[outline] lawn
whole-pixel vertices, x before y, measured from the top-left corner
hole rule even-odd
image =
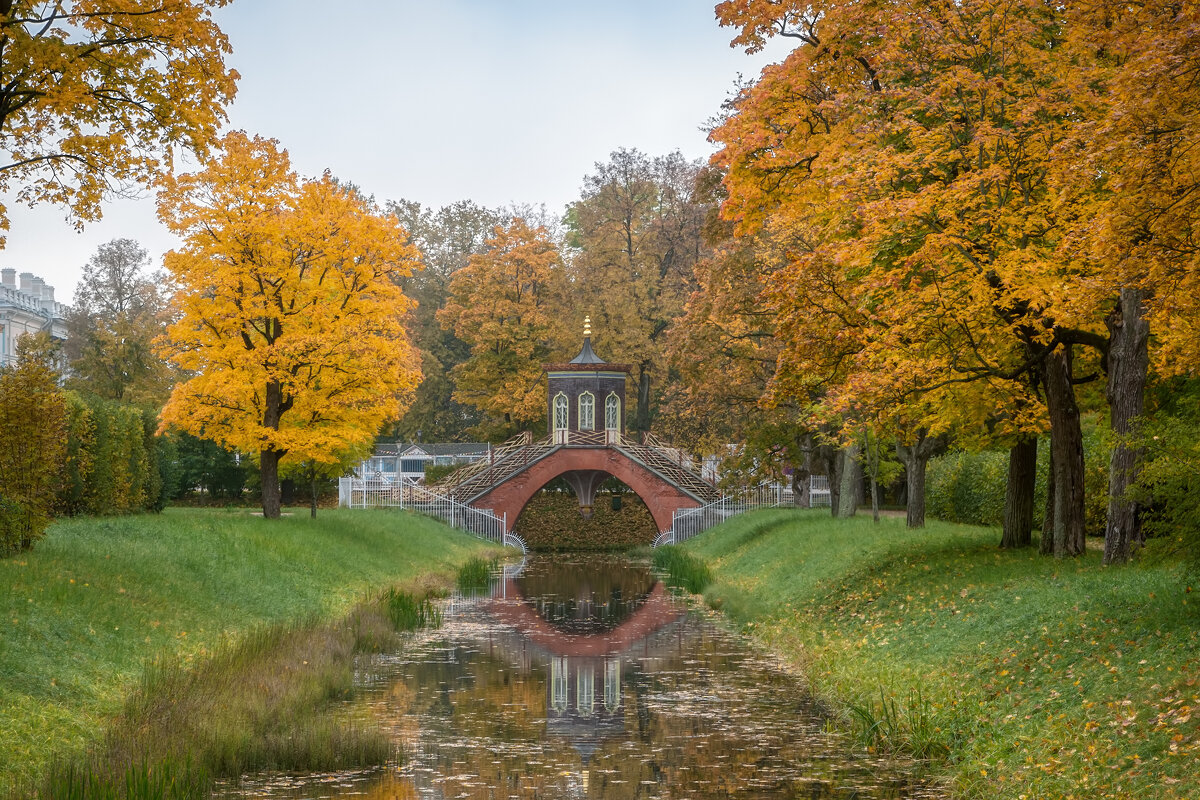
[[[907,531],[903,519],[884,519],[877,527],[867,518],[831,520],[826,512],[772,510],[738,518],[684,545],[687,551],[708,563],[715,577],[704,597],[795,664],[866,746],[926,754],[959,796],[971,798],[1196,798],[1200,794],[1200,598],[1174,567],[1150,564],[1104,568],[1097,550],[1079,559],[1055,561],[1031,550],[1001,551],[996,529],[931,522],[925,530]]]
[[[395,512],[329,511],[310,521],[306,513],[268,522],[247,512],[171,509],[163,514],[113,518],[82,518],[57,522],[35,549],[0,561],[0,797],[14,784],[40,773],[54,753],[77,752],[94,741],[140,680],[150,659],[169,654],[188,664],[264,625],[337,617],[370,591],[435,575],[452,576],[456,566],[490,547],[430,519]]]

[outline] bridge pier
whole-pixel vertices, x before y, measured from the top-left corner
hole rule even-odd
[[[594,505],[595,495],[601,484],[609,477],[608,473],[597,470],[570,470],[561,475],[573,490],[579,502],[581,516],[586,520],[591,518]]]

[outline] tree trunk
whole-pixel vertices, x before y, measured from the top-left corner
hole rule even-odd
[[[278,471],[279,461],[283,454],[280,450],[261,450],[260,457],[260,467],[263,516],[268,519],[279,519],[281,515],[281,492]]]
[[[873,463],[870,472],[870,485],[873,523],[878,525],[880,521],[879,507],[878,476],[878,471],[877,460],[873,459]]]
[[[1071,354],[1068,346],[1047,355],[1045,373],[1047,404],[1051,425],[1051,451],[1055,474],[1054,515],[1052,543],[1053,555],[1058,558],[1083,554],[1085,547],[1084,491],[1084,463],[1080,417],[1071,380]]]
[[[926,507],[926,474],[929,459],[946,447],[946,438],[942,435],[930,437],[924,429],[918,433],[915,443],[909,446],[898,441],[896,445],[897,454],[905,466],[906,490],[906,527],[911,528],[921,528],[925,527]]]
[[[834,450],[828,445],[822,446],[823,460],[825,464],[829,490],[831,515],[837,517],[840,503],[840,494],[841,472],[843,464],[840,449]]]
[[[1053,553],[1054,514],[1056,490],[1056,475],[1053,460],[1053,448],[1051,448],[1047,478],[1047,495],[1043,516],[1039,554],[1044,555],[1049,555]]]
[[[1030,436],[1018,441],[1010,450],[1001,548],[1027,547],[1032,543],[1031,537],[1034,521],[1034,499],[1036,480],[1038,441],[1036,437]]]
[[[1144,409],[1144,392],[1147,379],[1149,323],[1146,319],[1145,299],[1141,291],[1133,289],[1122,289],[1117,310],[1108,319],[1110,342],[1107,394],[1110,405],[1111,429],[1116,436],[1110,462],[1109,499],[1105,537],[1104,564],[1126,562],[1143,541],[1139,503],[1127,497],[1129,489],[1139,476],[1143,452],[1136,442],[1137,428]]]
[[[310,518],[316,519],[317,515],[318,499],[318,486],[316,470],[310,466],[309,474],[311,495]]]
[[[802,444],[803,448],[803,460],[798,464],[793,464],[792,482],[793,504],[797,507],[807,508],[811,506],[811,465],[812,459],[811,442],[807,437]]]
[[[638,385],[638,405],[636,421],[636,430],[645,432],[650,430],[650,373],[647,365],[643,364],[639,366]]]
[[[851,445],[842,449],[839,454],[841,465],[839,472],[839,490],[838,505],[835,511],[835,516],[839,518],[849,518],[855,515],[858,502],[858,485],[861,481],[860,465],[858,461],[859,449],[857,445]]]
[[[280,450],[270,447],[260,451],[260,467],[263,514],[266,519],[278,519],[281,515],[281,490],[278,472],[279,461],[286,454],[286,450]],[[263,426],[278,432],[282,415],[292,407],[292,398],[284,400],[282,385],[276,380],[266,382],[264,397]]]

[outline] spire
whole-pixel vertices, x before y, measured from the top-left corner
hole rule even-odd
[[[580,354],[569,363],[576,364],[605,364],[604,360],[594,353],[591,344],[591,329],[590,316],[585,316],[584,325],[584,336],[583,345]]]

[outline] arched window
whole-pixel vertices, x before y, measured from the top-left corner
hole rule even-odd
[[[552,708],[560,713],[566,711],[568,706],[569,674],[569,666],[567,656],[552,657],[551,664],[551,702]]]
[[[587,662],[578,664],[577,681],[576,708],[580,715],[589,716],[594,712],[595,700],[595,687],[594,666]]]
[[[611,393],[606,397],[605,408],[605,428],[608,430],[620,430],[620,399],[615,393]]]
[[[554,417],[553,426],[555,430],[566,430],[569,425],[568,417],[569,407],[568,399],[564,393],[560,392],[555,396],[554,403]]]
[[[579,430],[595,430],[595,398],[593,394],[589,392],[584,392],[578,397],[579,409]]]

